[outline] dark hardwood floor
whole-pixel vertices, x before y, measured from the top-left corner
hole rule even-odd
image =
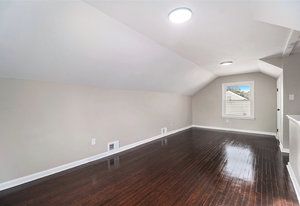
[[[86,206],[93,205],[180,205],[282,205],[298,205],[293,187],[279,149],[277,140],[273,137],[256,135],[194,129],[190,130],[162,139],[120,154],[105,160],[98,161],[58,174],[18,187],[0,193],[0,206],[17,205],[57,206],[68,205],[82,205]]]

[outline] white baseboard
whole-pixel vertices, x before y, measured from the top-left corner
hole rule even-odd
[[[298,201],[300,202],[300,186],[293,170],[290,164],[291,163],[288,163],[287,168],[288,171],[292,182],[295,190]]]
[[[94,161],[113,155],[133,148],[144,144],[161,138],[163,137],[183,131],[193,127],[198,128],[218,130],[231,131],[241,132],[248,133],[256,134],[271,135],[275,137],[276,133],[268,132],[255,131],[249,130],[244,130],[228,128],[215,127],[195,125],[191,125],[186,127],[175,130],[170,131],[165,134],[158,135],[150,138],[146,139],[121,147],[120,148],[113,151],[103,153],[83,159],[69,163],[53,168],[26,176],[11,180],[6,182],[0,183],[0,191],[14,187],[20,185],[39,179],[50,175],[64,171],[81,165]]]
[[[248,130],[239,129],[229,128],[220,127],[208,126],[197,125],[193,125],[191,126],[197,128],[210,129],[215,130],[230,131],[246,133],[257,134],[267,135],[276,136],[276,133],[274,132],[266,132],[262,131]]]
[[[282,153],[289,153],[289,149],[283,147],[283,144],[282,146],[281,141],[279,146]]]
[[[107,157],[133,148],[144,144],[161,138],[172,134],[178,133],[178,132],[186,130],[192,127],[193,126],[188,126],[179,129],[170,131],[164,134],[162,134],[146,139],[121,147],[120,148],[113,151],[107,152],[106,152],[93,156],[83,159],[69,163],[53,168],[26,176],[11,180],[6,182],[0,183],[0,191],[14,187],[23,184],[42,178],[47,176],[67,170],[87,163]]]

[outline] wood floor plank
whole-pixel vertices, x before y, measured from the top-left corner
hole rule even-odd
[[[0,192],[0,206],[61,206],[66,205],[77,206],[82,205],[87,206],[110,205],[139,205],[148,206],[171,205],[208,205],[212,206],[217,205],[239,206],[266,205],[299,205],[276,139],[270,136],[198,129],[190,129],[168,137],[166,141],[158,140],[139,147],[102,160],[97,161],[57,174],[11,189]]]

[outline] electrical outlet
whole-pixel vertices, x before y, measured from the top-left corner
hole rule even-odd
[[[96,138],[92,138],[91,141],[91,145],[95,145],[96,143]]]

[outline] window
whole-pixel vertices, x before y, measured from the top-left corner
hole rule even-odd
[[[255,82],[252,81],[248,82],[225,83],[222,86],[222,116],[226,118],[252,119],[254,119],[254,83]]]

